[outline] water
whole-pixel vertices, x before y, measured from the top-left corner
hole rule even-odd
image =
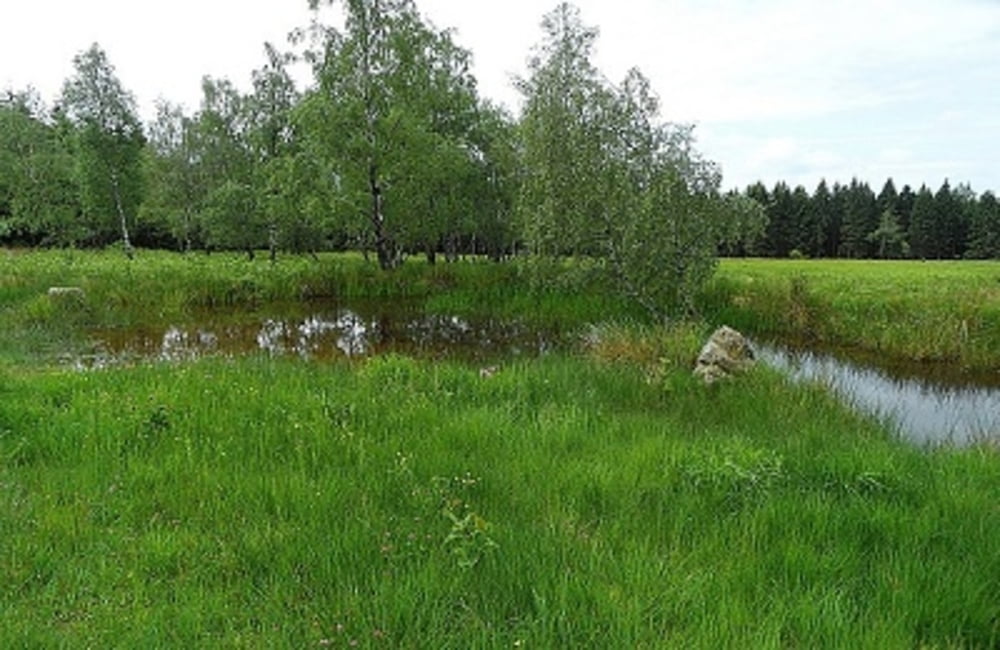
[[[558,330],[533,327],[519,320],[464,318],[421,313],[406,304],[382,305],[359,303],[350,305],[269,305],[264,311],[212,310],[193,315],[188,322],[136,328],[95,330],[90,333],[97,352],[80,361],[82,367],[101,367],[142,360],[183,361],[208,356],[239,356],[253,354],[296,357],[307,360],[328,360],[358,358],[393,352],[428,358],[444,358],[481,361],[522,356],[537,356],[562,346],[564,338]]]
[[[240,309],[207,311],[194,315],[186,322],[130,329],[110,329],[91,332],[97,353],[79,362],[78,367],[101,367],[144,360],[183,361],[209,355],[230,356],[258,354],[316,360],[352,359],[393,352],[432,359],[454,359],[488,363],[514,357],[536,357],[552,351],[569,348],[573,338],[555,328],[539,328],[517,319],[471,318],[421,313],[413,304],[376,302],[345,305],[269,305],[259,312]],[[763,361],[787,372],[796,380],[822,382],[855,408],[893,421],[905,437],[922,444],[947,442],[965,444],[987,439],[1000,442],[1000,376],[977,377],[945,372],[938,366],[877,367],[872,359],[851,361],[839,355],[756,341],[754,346]]]
[[[963,445],[986,440],[1000,442],[1000,388],[994,385],[980,385],[967,381],[945,381],[931,373],[922,377],[911,367],[908,372],[896,372],[845,360],[832,354],[786,347],[767,343],[755,342],[754,347],[761,361],[787,372],[794,380],[819,382],[827,386],[854,408],[890,420],[906,438],[920,444],[949,443]]]

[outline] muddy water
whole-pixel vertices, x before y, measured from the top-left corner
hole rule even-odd
[[[188,321],[136,328],[95,330],[89,333],[97,351],[85,364],[101,366],[143,360],[182,361],[207,356],[238,356],[252,354],[295,357],[311,360],[327,360],[363,357],[394,352],[430,358],[448,358],[480,361],[521,356],[537,356],[563,346],[565,337],[556,329],[541,329],[516,320],[466,318],[425,314],[406,304],[303,305],[270,305],[262,311],[214,310],[193,314]]]
[[[949,443],[963,445],[984,441],[1000,442],[1000,388],[995,377],[982,376],[973,377],[939,367],[930,367],[922,375],[916,366],[899,367],[881,366],[851,361],[832,353],[789,347],[771,343],[756,342],[754,346],[759,358],[789,374],[795,380],[817,382],[826,385],[854,408],[887,419],[904,437],[921,444]]]
[[[393,352],[426,358],[466,360],[485,363],[515,357],[534,357],[570,347],[574,338],[567,332],[536,327],[518,319],[472,318],[426,314],[410,303],[354,303],[348,305],[312,304],[269,305],[262,310],[214,310],[193,314],[185,321],[132,329],[109,329],[90,332],[97,352],[79,363],[81,367],[99,367],[146,360],[183,361],[209,355],[232,356],[255,354],[317,360],[351,359]],[[855,408],[890,420],[904,436],[918,443],[969,443],[987,439],[1000,442],[1000,375],[972,377],[937,366],[887,366],[874,359],[848,359],[839,354],[758,341],[754,345],[760,358],[798,380],[824,383]]]

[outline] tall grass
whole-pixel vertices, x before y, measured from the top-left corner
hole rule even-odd
[[[995,647],[1000,641],[1000,561],[994,542],[1000,532],[1000,474],[994,448],[924,451],[894,441],[876,422],[857,418],[820,391],[790,386],[763,368],[739,381],[704,389],[683,370],[670,368],[653,381],[633,364],[581,357],[512,363],[486,379],[475,368],[385,356],[352,368],[253,358],[75,374],[0,375],[0,646],[5,647],[583,647]]]
[[[522,264],[495,264],[479,261],[431,266],[416,259],[389,273],[355,254],[325,254],[316,258],[283,256],[275,265],[264,259],[253,261],[233,254],[191,255],[139,250],[133,262],[108,252],[72,251],[0,252],[0,328],[8,334],[0,340],[0,358],[34,362],[86,344],[83,335],[90,328],[127,327],[182,318],[204,307],[259,306],[278,301],[408,300],[429,311],[457,315],[513,317],[546,325],[580,325],[631,312],[628,304],[592,278],[567,273],[551,286],[534,282],[534,274]],[[80,287],[84,293],[54,299],[46,294],[49,287]]]
[[[948,362],[979,370],[999,370],[1000,362],[1000,264],[993,262],[887,262],[861,261],[725,260],[701,301],[709,318],[762,334],[774,334],[830,344],[851,346],[879,353],[887,357],[925,362]]]

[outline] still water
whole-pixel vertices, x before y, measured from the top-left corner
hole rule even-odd
[[[560,347],[564,338],[557,329],[533,327],[520,320],[487,318],[479,319],[421,313],[403,304],[390,305],[358,303],[347,306],[269,305],[266,311],[214,310],[193,315],[189,322],[127,329],[94,330],[90,333],[97,351],[86,363],[99,366],[142,360],[180,361],[209,356],[238,356],[252,354],[296,357],[307,360],[325,360],[358,358],[394,352],[428,358],[444,358],[477,361],[524,356],[537,356]]]
[[[207,356],[235,356],[251,354],[294,357],[309,360],[353,359],[393,352],[432,359],[453,359],[484,363],[519,357],[536,357],[552,351],[570,349],[576,337],[556,328],[541,328],[517,319],[471,318],[423,313],[410,304],[381,302],[344,305],[269,305],[262,311],[240,309],[207,311],[193,315],[187,322],[140,328],[91,331],[96,353],[78,363],[82,367],[99,367],[146,360],[181,361]],[[873,363],[848,360],[844,356],[760,341],[753,343],[759,358],[797,380],[823,383],[854,408],[886,419],[898,427],[901,434],[919,444],[938,443],[966,444],[987,439],[1000,442],[1000,376],[972,378],[918,366],[907,369],[880,367]]]
[[[785,372],[795,380],[822,383],[856,409],[884,418],[897,427],[903,436],[920,444],[950,443],[964,445],[987,440],[1000,442],[1000,388],[993,384],[964,380],[957,376],[945,380],[940,373],[929,372],[922,376],[912,368],[905,372],[864,365],[827,353],[791,348],[771,343],[757,342],[753,345],[759,359]]]

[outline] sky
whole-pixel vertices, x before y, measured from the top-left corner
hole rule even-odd
[[[611,81],[618,81],[633,66],[642,70],[659,94],[665,120],[696,125],[697,150],[722,166],[725,188],[742,187],[759,180],[770,186],[779,180],[813,189],[820,180],[845,183],[856,177],[879,191],[886,178],[912,186],[969,183],[975,191],[1000,191],[1000,0],[577,0],[584,22],[601,30],[594,62]],[[264,64],[264,41],[287,47],[287,33],[312,21],[307,0],[175,0],[153,3],[130,0],[48,0],[44,2],[0,1],[7,5],[0,12],[0,88],[34,86],[50,104],[73,71],[72,58],[96,41],[105,49],[124,86],[135,94],[143,119],[152,118],[157,97],[183,104],[189,112],[198,108],[202,76],[227,77],[248,91],[251,70]],[[415,0],[423,16],[439,28],[454,28],[457,42],[472,51],[481,93],[518,111],[520,101],[510,79],[524,74],[531,49],[541,38],[540,19],[557,1]],[[335,22],[337,11],[325,8],[319,18]]]

